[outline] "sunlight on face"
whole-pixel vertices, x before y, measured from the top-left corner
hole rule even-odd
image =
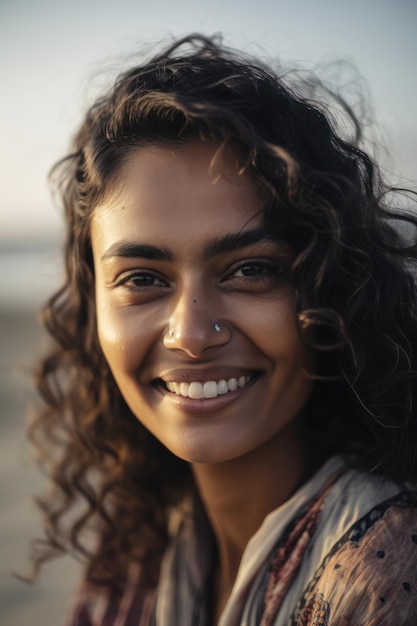
[[[279,447],[282,436],[305,403],[311,391],[311,382],[304,373],[308,358],[297,329],[289,275],[291,251],[287,245],[272,240],[262,221],[262,201],[256,184],[248,174],[238,175],[235,160],[231,154],[222,155],[211,170],[210,165],[216,147],[211,144],[193,143],[184,146],[140,147],[129,159],[119,180],[115,196],[96,209],[92,224],[92,241],[96,278],[97,322],[100,344],[122,394],[136,417],[173,453],[186,460],[197,463],[213,463],[239,457],[275,438]]]

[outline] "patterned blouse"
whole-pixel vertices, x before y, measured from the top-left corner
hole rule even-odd
[[[417,626],[417,495],[386,480],[346,469],[341,460],[336,457],[331,460],[284,504],[268,515],[248,544],[243,556],[233,590],[219,622],[222,626]],[[133,564],[124,593],[118,595],[82,584],[76,594],[66,626],[210,626],[210,573],[213,550],[207,523],[200,510],[196,506],[192,514],[185,518],[163,559],[158,589],[144,589],[138,585],[139,568]]]

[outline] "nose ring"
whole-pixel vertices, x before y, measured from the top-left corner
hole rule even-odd
[[[217,323],[214,324],[214,329],[217,333],[221,331],[220,325]],[[175,336],[174,335],[174,331],[171,327],[168,332],[168,336],[171,337]]]

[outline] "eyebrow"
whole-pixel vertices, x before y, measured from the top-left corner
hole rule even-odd
[[[204,252],[204,258],[210,258],[222,254],[236,251],[257,243],[264,242],[272,242],[277,243],[277,238],[273,236],[271,232],[264,228],[258,228],[233,234],[228,234],[220,238],[215,238],[209,241],[206,246]]]
[[[269,242],[278,243],[277,237],[264,228],[259,228],[237,233],[231,233],[218,238],[214,238],[208,241],[204,249],[203,254],[204,259],[212,258],[219,255],[236,251],[247,247],[256,243],[265,242]],[[168,249],[146,244],[133,243],[126,241],[122,241],[114,244],[102,255],[101,260],[108,260],[114,258],[142,258],[150,260],[169,261],[175,260],[175,255]]]
[[[174,259],[174,255],[170,251],[165,248],[160,248],[152,245],[132,243],[126,241],[122,241],[114,244],[108,248],[101,258],[103,261],[115,258],[144,258],[150,260],[172,261]]]

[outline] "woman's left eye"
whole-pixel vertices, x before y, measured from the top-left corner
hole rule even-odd
[[[253,279],[265,277],[282,277],[287,275],[287,267],[282,263],[278,263],[262,261],[248,261],[240,265],[229,274],[228,273],[227,279],[236,278],[246,278]]]
[[[271,266],[263,263],[246,263],[235,270],[230,276],[237,277],[255,277],[268,275],[277,273],[277,268]]]
[[[281,288],[289,285],[289,269],[288,264],[280,261],[272,261],[247,261],[240,264],[227,274],[223,281],[227,283],[232,287],[238,289],[259,290]]]

